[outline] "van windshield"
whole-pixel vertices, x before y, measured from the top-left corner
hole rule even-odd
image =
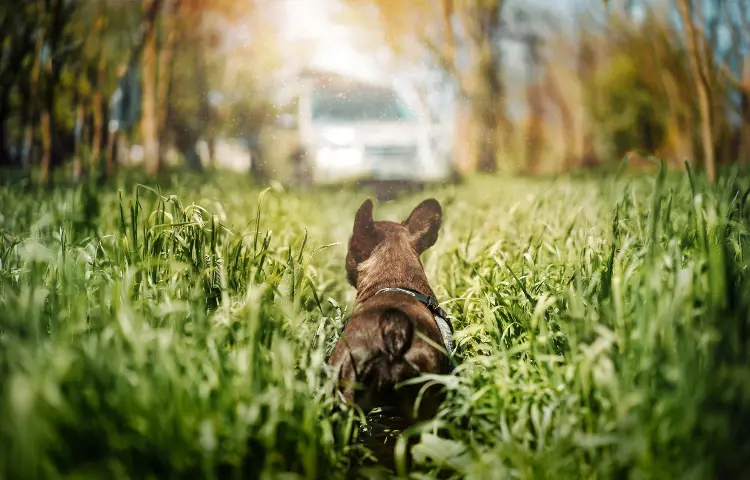
[[[313,91],[311,102],[312,112],[312,120],[320,122],[355,122],[378,121],[399,121],[410,122],[416,119],[414,112],[407,107],[393,90],[378,88],[369,88],[343,89],[321,88]]]

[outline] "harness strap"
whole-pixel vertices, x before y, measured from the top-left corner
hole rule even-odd
[[[396,288],[382,288],[375,295],[385,292],[398,292],[405,293],[414,297],[428,308],[432,314],[441,335],[445,347],[449,355],[448,362],[450,372],[453,372],[453,363],[450,357],[454,354],[455,346],[453,339],[453,327],[445,311],[439,305],[435,296],[428,296],[416,291],[410,289]]]

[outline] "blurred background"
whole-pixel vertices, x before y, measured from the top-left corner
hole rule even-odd
[[[273,179],[293,185],[362,177],[385,180],[443,181],[475,172],[507,174],[545,174],[618,166],[626,154],[635,168],[653,154],[676,166],[688,160],[712,179],[723,164],[750,163],[750,0],[408,0],[27,0],[0,3],[0,166],[46,184],[56,179],[111,178],[124,168],[137,168],[155,177],[182,169],[232,168],[265,182]],[[421,159],[407,168],[404,162],[413,156]]]

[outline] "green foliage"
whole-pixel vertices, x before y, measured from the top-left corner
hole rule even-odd
[[[598,71],[594,78],[593,84],[598,96],[596,101],[590,101],[592,118],[599,127],[598,133],[607,140],[614,152],[621,154],[633,148],[633,138],[639,138],[638,146],[649,151],[653,151],[663,145],[666,120],[666,109],[660,108],[656,101],[657,92],[644,81],[637,58],[630,54],[620,53],[609,59],[607,67]]]
[[[605,36],[600,37],[602,58],[590,76],[584,79],[584,105],[600,143],[606,154],[618,158],[630,150],[641,149],[668,157],[678,157],[681,163],[684,155],[693,155],[688,148],[697,141],[698,119],[693,82],[679,32],[656,13],[649,11],[641,24],[612,17]]]
[[[267,222],[261,208],[249,214],[253,226],[234,232],[224,225],[224,216],[141,187],[130,197],[101,196],[97,208],[89,190],[58,191],[48,198],[25,198],[9,189],[2,192],[3,204],[18,204],[14,216],[2,219],[0,295],[3,313],[1,336],[2,407],[0,469],[8,477],[87,475],[208,474],[243,470],[253,476],[285,468],[313,479],[331,471],[342,453],[333,450],[335,420],[324,422],[330,402],[323,388],[324,336],[316,333],[321,326],[341,325],[341,312],[316,301],[315,283],[307,266],[312,253],[286,232],[275,235],[264,227]],[[106,215],[95,218],[99,207]]]
[[[164,193],[140,186],[123,193],[86,187],[33,194],[9,187],[1,191],[0,234],[0,469],[7,478],[71,476],[210,476],[244,472],[242,478],[292,471],[305,478],[343,477],[351,465],[352,417],[328,414],[332,401],[323,365],[353,297],[342,264],[353,215],[365,195],[348,191],[304,193],[253,190],[246,179],[230,174],[203,182],[197,177],[181,177]],[[462,478],[740,478],[747,475],[749,391],[750,286],[747,274],[748,234],[748,178],[727,177],[711,187],[698,177],[660,173],[654,178],[523,180],[478,179],[378,206],[378,218],[401,219],[428,193],[442,201],[446,218],[437,244],[423,256],[424,267],[441,302],[454,319],[460,360],[455,376],[430,378],[448,388],[449,400],[434,422],[408,433],[422,438],[413,451],[421,475]]]

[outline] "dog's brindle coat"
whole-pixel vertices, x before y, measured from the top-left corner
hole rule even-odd
[[[368,199],[361,206],[356,214],[346,262],[348,281],[357,289],[354,311],[333,351],[328,363],[338,370],[338,388],[346,401],[356,403],[366,412],[375,407],[391,406],[411,422],[434,416],[442,398],[436,387],[428,389],[421,399],[419,411],[415,414],[414,407],[421,385],[416,385],[395,389],[396,384],[425,373],[443,374],[449,372],[445,352],[434,347],[443,345],[442,337],[431,312],[423,303],[407,293],[389,291],[377,294],[383,288],[400,288],[413,290],[434,297],[419,256],[436,242],[442,219],[441,206],[435,199],[428,199],[419,204],[404,222],[373,221],[373,202]],[[423,339],[417,332],[430,340],[432,345]]]

